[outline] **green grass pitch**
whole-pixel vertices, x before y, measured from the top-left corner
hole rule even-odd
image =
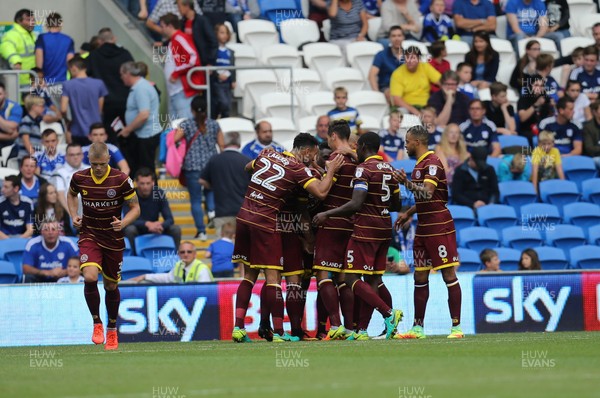
[[[71,346],[4,348],[0,350],[0,397],[63,397],[84,398],[117,397],[140,398],[245,397],[340,397],[441,398],[522,397],[533,398],[576,397],[600,397],[600,332],[564,332],[559,333],[482,334],[451,341],[440,335],[416,341],[323,341],[277,344],[258,341],[248,344],[237,344],[229,342],[153,343],[121,344],[118,352],[105,352],[101,346]]]

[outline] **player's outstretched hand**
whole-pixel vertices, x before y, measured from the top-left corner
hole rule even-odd
[[[328,173],[334,173],[338,171],[341,167],[343,165],[344,159],[342,156],[336,156],[335,159],[326,162],[326,168]]]
[[[407,213],[399,213],[398,217],[395,223],[394,227],[396,231],[400,231],[404,226],[406,224],[411,221],[411,216]]]
[[[82,224],[82,217],[78,216],[75,216],[72,221],[75,228],[79,230],[81,228]]]
[[[358,156],[356,152],[350,148],[340,148],[333,152],[334,153],[339,154],[351,157],[354,161],[358,161]]]
[[[393,175],[397,182],[401,184],[405,184],[407,180],[407,176],[405,171],[403,170],[405,169],[401,169],[399,170],[394,170]]]
[[[313,223],[315,226],[319,226],[325,223],[325,222],[328,218],[328,216],[325,212],[321,212],[321,213],[316,214],[313,219]]]
[[[113,220],[111,223],[112,226],[114,231],[121,231],[122,227],[122,221],[117,218],[114,216],[113,215]]]

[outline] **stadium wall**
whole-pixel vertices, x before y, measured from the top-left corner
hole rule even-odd
[[[467,273],[460,275],[463,296],[462,315],[462,327],[465,334],[510,332],[545,332],[575,330],[600,330],[600,272],[567,272],[541,273],[495,275]],[[121,342],[178,341],[229,339],[233,327],[235,294],[239,282],[232,281],[207,284],[173,285],[124,285],[120,286],[122,299],[118,324]],[[84,300],[82,285],[44,284],[0,286],[0,346],[90,344],[91,320]],[[425,323],[426,332],[432,335],[447,334],[451,326],[447,306],[447,290],[440,275],[431,276],[429,302]],[[395,306],[405,311],[405,317],[398,330],[407,330],[411,325],[413,314],[413,284],[411,275],[383,277],[392,294]],[[256,338],[259,320],[259,294],[261,283],[256,284],[247,317],[247,329],[251,337]],[[305,328],[313,333],[316,328],[316,287],[313,281],[307,296]],[[381,316],[375,312],[369,327],[369,335],[378,335],[384,327]],[[101,317],[107,319],[103,303]],[[102,298],[104,290],[100,288]]]

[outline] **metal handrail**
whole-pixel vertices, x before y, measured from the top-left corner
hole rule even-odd
[[[20,93],[25,93],[30,92],[31,88],[29,87],[21,87],[19,81],[20,75],[24,74],[28,74],[34,78],[37,78],[37,74],[31,70],[0,70],[0,76],[5,75],[17,75],[16,78],[17,86],[18,88],[16,93],[12,93],[15,97],[11,97],[7,92],[7,98],[15,98],[15,102],[20,102]],[[6,85],[6,80],[5,83]]]
[[[197,90],[207,90],[207,107],[208,115],[211,115],[211,104],[210,72],[217,70],[264,70],[262,69],[274,70],[278,69],[289,70],[290,74],[290,94],[291,102],[290,106],[291,120],[295,125],[294,106],[294,93],[293,86],[294,82],[293,77],[293,71],[294,67],[290,66],[197,66],[188,70],[186,77],[191,87]],[[207,84],[203,85],[198,85],[192,82],[191,77],[193,73],[198,72],[196,71],[204,72]],[[258,107],[258,104],[254,105]]]

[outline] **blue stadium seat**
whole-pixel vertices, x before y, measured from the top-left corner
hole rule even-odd
[[[565,251],[567,257],[571,248],[585,244],[586,242],[585,234],[582,228],[574,225],[558,224],[553,229],[547,230],[545,239],[546,245],[560,248]]]
[[[564,206],[563,210],[565,223],[569,223],[581,227],[586,235],[587,237],[589,228],[600,224],[600,206],[590,203],[580,202],[582,203],[573,203]]]
[[[561,223],[561,216],[558,207],[554,205],[543,203],[535,203],[522,206],[520,210],[521,218],[521,224],[525,225],[542,227],[547,225],[548,226],[559,224]]]
[[[497,174],[498,170],[498,167],[502,161],[502,160],[503,159],[499,158],[488,156],[486,161],[488,165],[492,166],[496,172]]]
[[[501,260],[500,269],[504,271],[518,271],[521,252],[518,250],[510,248],[501,248],[503,247],[494,249],[498,254],[498,258]]]
[[[562,209],[564,205],[578,201],[580,196],[579,192],[577,188],[577,184],[571,181],[563,180],[548,180],[540,182],[539,187],[540,197],[543,202],[553,204],[557,206],[562,215]]]
[[[562,249],[555,247],[543,246],[533,248],[536,252],[540,261],[542,270],[562,270],[568,268],[569,264],[565,253]]]
[[[130,256],[133,254],[131,244],[128,238],[126,236],[124,239],[125,245],[125,249],[123,253],[123,256]]]
[[[513,207],[506,205],[499,205],[491,204],[477,208],[477,217],[479,225],[498,230],[517,225],[517,217],[515,209]]]
[[[0,260],[0,284],[10,284],[18,282],[19,276],[14,266],[11,262],[7,261]]]
[[[409,179],[411,178],[411,175],[414,168],[416,164],[416,160],[410,159],[404,159],[402,160],[397,160],[391,163],[392,166],[396,169],[401,170],[399,169],[404,169]]]
[[[154,258],[161,258],[165,256],[174,254],[176,250],[175,243],[172,236],[152,234],[144,234],[146,235],[141,235],[135,238],[136,255],[142,257],[152,260]]]
[[[474,250],[478,253],[487,248],[493,248],[498,247],[500,243],[497,231],[493,229],[484,227],[468,227],[470,228],[465,228],[459,231],[460,246]]]
[[[123,256],[123,262],[121,270],[121,276],[122,280],[125,280],[149,273],[153,273],[152,263],[147,258],[134,256]]]
[[[597,245],[600,246],[600,225],[597,225],[590,228],[589,227],[588,234],[588,240],[589,244],[593,245]]]
[[[590,157],[586,156],[570,156],[562,158],[562,166],[567,179],[576,183],[581,190],[583,180],[594,178],[597,176],[595,164],[594,160]]]
[[[180,260],[178,255],[174,254],[174,255],[165,256],[158,259],[154,259],[150,260],[152,268],[152,273],[163,273],[168,272],[175,266],[176,262]]]
[[[457,270],[460,272],[475,272],[481,270],[481,264],[478,252],[475,251],[475,250],[463,248],[458,248],[458,251],[460,264]]]
[[[588,245],[583,245],[575,247],[570,250],[570,262],[572,268],[589,269],[600,269],[600,247],[596,246]]]
[[[466,206],[456,205],[448,205],[447,207],[451,214],[453,218],[456,230],[460,230],[464,228],[475,226],[475,217],[474,213],[472,209]]]
[[[499,183],[500,199],[501,203],[513,206],[518,213],[520,210],[521,206],[528,204],[535,203],[537,200],[537,196],[533,185],[531,182],[521,181],[510,181]],[[520,217],[520,213],[516,215]]]
[[[498,134],[498,140],[502,149],[508,147],[515,146],[528,147],[529,143],[526,137],[515,135],[506,135]]]
[[[539,229],[533,228],[525,228],[521,226],[505,228],[502,232],[502,245],[508,247],[521,251],[531,247],[540,246],[544,243]]]
[[[22,258],[28,239],[24,238],[7,238],[9,239],[0,240],[0,260],[5,260],[11,262],[14,266],[15,270],[17,273],[19,280],[21,280],[23,275],[22,270]]]
[[[583,198],[585,201],[600,205],[600,178],[594,178],[583,181],[581,187]]]

